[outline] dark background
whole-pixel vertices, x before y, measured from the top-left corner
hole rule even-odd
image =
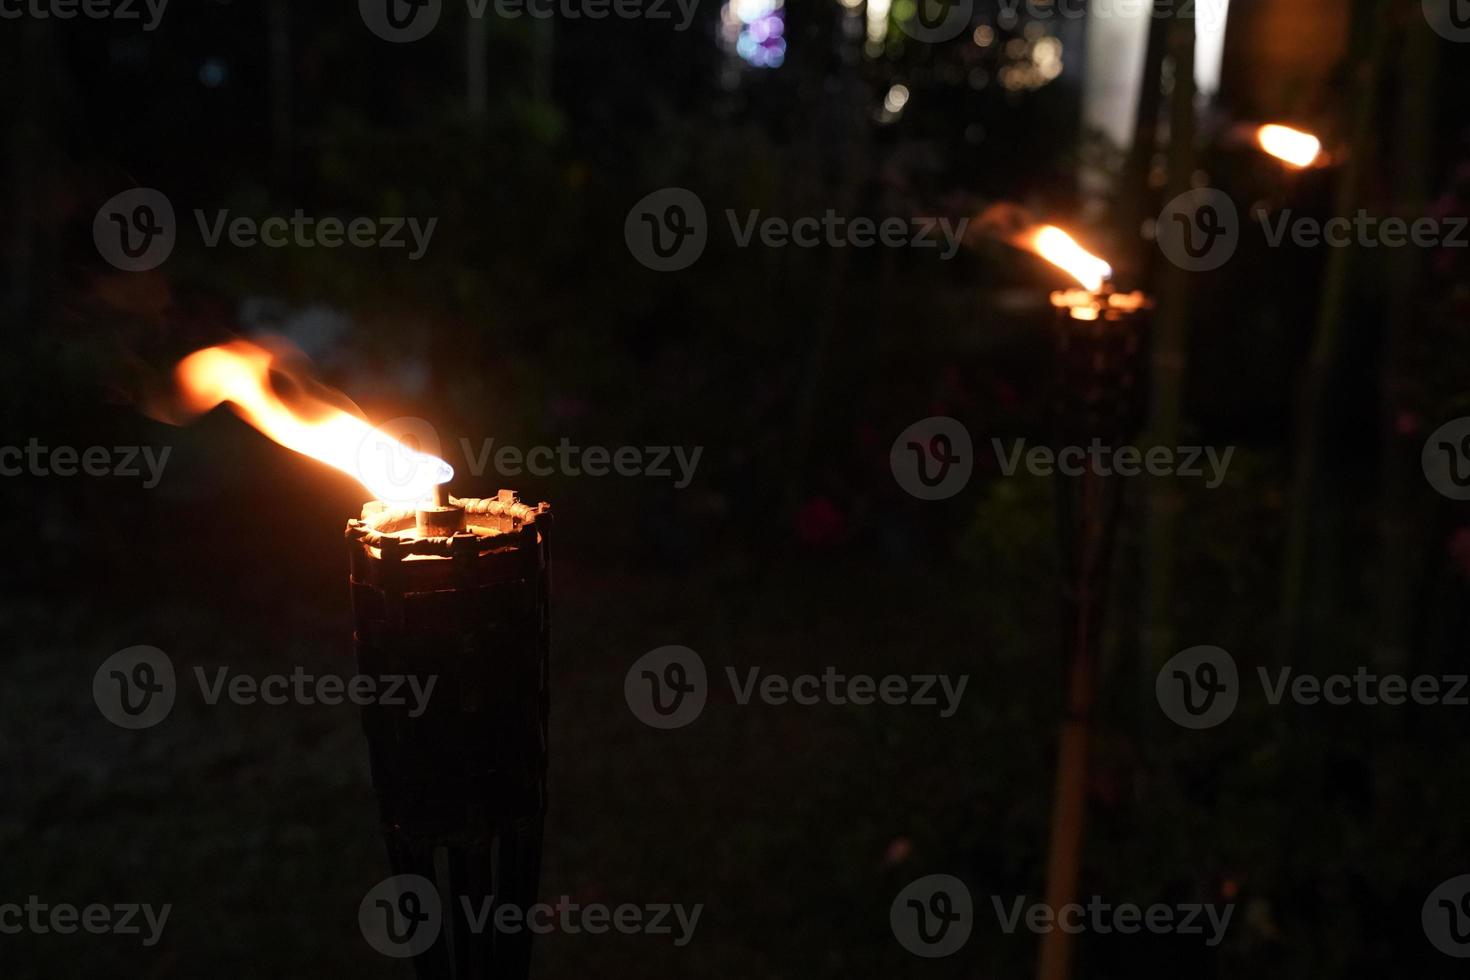
[[[488,22],[483,110],[467,97],[465,16],[453,2],[428,40],[395,46],[369,34],[351,5],[174,1],[154,33],[114,21],[0,21],[0,71],[6,95],[5,354],[0,360],[0,444],[172,447],[159,487],[124,478],[3,477],[0,501],[0,901],[173,903],[159,947],[123,937],[0,935],[0,974],[7,977],[390,976],[399,968],[364,944],[355,919],[362,894],[387,874],[356,708],[179,705],[157,729],[124,733],[100,717],[89,691],[100,661],[135,643],[163,648],[182,673],[222,665],[252,673],[353,670],[342,526],[366,497],[351,479],[275,445],[223,410],[180,429],[147,419],[137,397],[184,353],[235,334],[284,334],[374,420],[413,415],[436,426],[465,496],[509,486],[557,511],[551,793],[543,896],[706,905],[695,939],[556,935],[537,941],[536,975],[550,977],[1021,977],[1031,972],[1038,938],[994,929],[989,895],[1042,897],[1056,736],[1066,688],[1052,480],[998,474],[990,438],[1045,440],[1051,355],[1045,294],[1067,280],[1027,255],[978,239],[948,263],[929,250],[733,248],[722,213],[972,216],[994,201],[1020,202],[1117,258],[1121,282],[1153,289],[1166,272],[1129,212],[1157,214],[1164,185],[1082,195],[1083,168],[1119,177],[1126,152],[1081,129],[1083,23],[1062,22],[1068,72],[1037,91],[1005,91],[996,49],[901,42],[864,55],[835,2],[792,3],[782,68],[746,69],[715,41],[719,5],[706,0],[687,33],[664,21]],[[1302,396],[1331,274],[1327,249],[1264,249],[1258,236],[1219,272],[1189,276],[1184,443],[1237,447],[1225,485],[1179,484],[1169,623],[1174,648],[1218,644],[1242,665],[1445,674],[1465,671],[1470,523],[1419,471],[1423,438],[1470,405],[1465,252],[1363,253],[1352,265],[1318,413],[1301,608],[1283,610],[1283,556],[1300,492]],[[1172,726],[1153,701],[1157,656],[1143,644],[1144,493],[1129,490],[1110,595],[1082,890],[1118,902],[1236,902],[1228,938],[1215,950],[1190,937],[1082,936],[1077,977],[1451,976],[1457,965],[1424,939],[1419,909],[1432,887],[1466,870],[1467,708],[1271,707],[1249,694],[1229,724],[1198,734]],[[1365,168],[1346,212],[1466,213],[1465,52],[1429,33],[1413,2],[1274,10],[1230,25],[1224,90],[1201,108],[1198,174],[1240,203],[1340,214],[1342,164],[1295,174],[1224,137],[1237,118],[1299,120]],[[739,706],[717,693],[698,723],[675,733],[645,728],[623,703],[623,676],[635,658],[662,644],[686,644],[721,671],[969,674],[965,703],[952,719],[923,708]],[[372,249],[204,249],[192,209],[439,218],[425,258]],[[696,480],[469,475],[459,438],[513,445],[703,446]],[[933,414],[958,417],[975,437],[977,474],[960,495],[930,504],[904,494],[889,471],[889,445],[908,424]],[[164,190],[180,217],[179,247],[159,270],[124,274],[101,261],[90,234],[98,206],[134,185]],[[932,872],[958,875],[977,899],[977,931],[947,960],[915,959],[890,934],[888,904],[906,883]],[[662,275],[637,264],[622,239],[629,207],[666,185],[694,189],[711,213],[710,247],[690,270]],[[1271,87],[1251,65],[1284,22],[1305,51],[1330,28],[1345,40],[1322,69]],[[897,122],[876,118],[886,90],[901,80],[913,96]],[[1352,134],[1366,64],[1375,103],[1367,139]]]

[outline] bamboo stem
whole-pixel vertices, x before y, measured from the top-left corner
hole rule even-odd
[[[1283,564],[1281,660],[1289,660],[1307,638],[1308,550],[1318,536],[1322,458],[1319,447],[1330,411],[1329,401],[1341,344],[1342,322],[1347,312],[1355,253],[1352,248],[1337,248],[1329,254],[1313,344],[1303,380],[1295,444],[1297,464],[1295,468],[1291,515]],[[1378,137],[1379,83],[1387,50],[1388,14],[1392,6],[1387,0],[1374,0],[1370,52],[1365,68],[1359,74],[1351,112],[1354,121],[1348,159],[1340,176],[1335,202],[1336,215],[1349,215],[1363,196],[1369,171],[1368,162]]]
[[[1391,256],[1387,333],[1384,346],[1381,417],[1383,446],[1381,483],[1382,513],[1379,530],[1382,552],[1379,586],[1377,661],[1385,669],[1402,668],[1409,659],[1417,567],[1422,546],[1423,528],[1419,509],[1413,506],[1414,491],[1418,486],[1418,441],[1399,433],[1397,418],[1404,408],[1410,385],[1409,334],[1423,305],[1418,298],[1422,257],[1418,250],[1400,249]],[[1423,30],[1404,31],[1399,67],[1402,84],[1397,112],[1400,123],[1397,139],[1399,166],[1392,185],[1399,191],[1391,210],[1412,219],[1428,213],[1438,50],[1435,36]]]
[[[1191,273],[1171,264],[1163,265],[1160,277],[1158,314],[1153,338],[1151,372],[1152,386],[1148,446],[1179,446],[1181,435]],[[1181,506],[1176,481],[1162,476],[1149,481],[1145,555],[1142,624],[1145,673],[1155,671],[1173,651],[1173,578],[1176,515]],[[1170,147],[1167,192],[1171,199],[1189,191],[1195,166],[1195,92],[1194,73],[1195,27],[1192,18],[1177,18],[1171,26],[1169,40],[1174,80],[1170,111]]]

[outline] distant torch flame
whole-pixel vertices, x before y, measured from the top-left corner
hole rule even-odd
[[[1267,153],[1298,169],[1309,167],[1317,160],[1321,152],[1321,142],[1315,135],[1276,123],[1260,126],[1256,134],[1258,144]]]
[[[1112,268],[1107,262],[1083,249],[1067,232],[1053,225],[1043,225],[1033,231],[1023,234],[1015,244],[1028,249],[1072,276],[1085,288],[1093,292],[1100,292],[1105,281],[1112,277]]]
[[[184,410],[191,414],[202,414],[224,402],[249,423],[281,445],[329,465],[359,480],[377,499],[393,504],[410,504],[429,497],[434,487],[452,478],[454,470],[441,459],[410,448],[388,434],[310,391],[279,364],[276,353],[247,341],[239,340],[197,351],[178,363],[174,372]],[[276,393],[270,378],[274,370],[302,386],[289,405]]]

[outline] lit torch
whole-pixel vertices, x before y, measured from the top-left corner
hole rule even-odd
[[[1089,448],[1099,443],[1114,451],[1133,437],[1142,426],[1144,405],[1143,352],[1152,302],[1143,292],[1119,292],[1113,286],[1111,265],[1083,248],[1061,228],[1044,224],[1009,236],[1012,244],[1033,252],[1069,274],[1080,287],[1052,292],[1050,299],[1055,311],[1056,368],[1053,409],[1059,463],[1066,447]],[[1055,909],[1075,902],[1085,833],[1088,755],[1096,673],[1111,557],[1123,495],[1123,482],[1084,463],[1080,479],[1057,478],[1056,491],[1064,586],[1065,651],[1069,662],[1068,708],[1059,733],[1046,902]],[[1072,937],[1062,929],[1043,937],[1038,977],[1069,976]]]
[[[1049,301],[1057,311],[1056,332],[1058,375],[1056,387],[1056,420],[1062,441],[1068,443],[1096,437],[1115,442],[1131,434],[1140,422],[1139,369],[1151,301],[1142,291],[1121,292],[1115,289],[1111,264],[1082,247],[1071,234],[1054,225],[1029,223],[1018,209],[1006,210],[1004,221],[1012,225],[1003,237],[1014,246],[1037,255],[1069,275],[1079,286],[1051,292]]]
[[[526,909],[536,903],[546,805],[551,511],[547,503],[529,506],[505,489],[492,498],[450,498],[445,487],[454,472],[443,460],[408,447],[347,409],[352,403],[289,366],[277,353],[253,343],[237,341],[191,353],[175,369],[177,392],[159,415],[175,423],[224,403],[274,441],[353,476],[376,496],[346,528],[358,668],[362,675],[435,678],[427,705],[373,703],[363,708],[363,724],[393,874],[418,875],[436,884],[445,912],[442,932],[413,959],[420,978],[528,977],[532,932],[472,929],[463,911],[501,903]]]

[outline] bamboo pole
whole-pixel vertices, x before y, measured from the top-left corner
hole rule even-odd
[[[1087,775],[1102,621],[1107,592],[1107,571],[1115,538],[1121,490],[1089,469],[1083,476],[1080,500],[1074,501],[1066,483],[1058,481],[1059,523],[1063,535],[1064,565],[1069,580],[1068,611],[1070,658],[1066,715],[1060,729],[1047,874],[1046,904],[1056,911],[1076,901],[1085,841]],[[1039,980],[1064,980],[1072,975],[1073,935],[1058,928],[1043,935],[1037,974]],[[1070,535],[1075,523],[1080,525],[1075,546]],[[1074,516],[1074,503],[1081,512]]]
[[[1167,54],[1168,18],[1174,0],[1154,0],[1147,36],[1141,82],[1138,95],[1134,129],[1134,139],[1125,162],[1120,187],[1117,224],[1121,241],[1130,252],[1125,257],[1140,275],[1147,264],[1145,256],[1151,254],[1138,232],[1149,209],[1150,190],[1148,184],[1154,156],[1157,150],[1159,116],[1163,98],[1162,73]]]
[[[1291,508],[1283,566],[1281,660],[1290,660],[1308,637],[1311,617],[1305,607],[1309,589],[1308,553],[1321,523],[1317,513],[1326,502],[1318,499],[1322,464],[1320,445],[1329,415],[1329,401],[1341,345],[1342,321],[1347,312],[1355,252],[1353,248],[1337,248],[1329,255],[1312,347],[1302,383],[1295,442],[1296,463]],[[1347,160],[1341,172],[1335,199],[1335,214],[1348,216],[1362,199],[1369,173],[1369,161],[1378,137],[1379,84],[1387,49],[1390,0],[1371,0],[1369,55],[1358,77],[1350,112],[1353,123]]]
[[[1166,262],[1160,268],[1158,308],[1151,363],[1152,391],[1148,446],[1173,446],[1180,443],[1192,273]],[[1145,550],[1142,628],[1145,671],[1155,670],[1173,653],[1174,635],[1172,620],[1176,514],[1181,507],[1177,481],[1158,476],[1149,481]],[[1170,200],[1189,191],[1195,167],[1195,98],[1194,63],[1196,36],[1194,19],[1179,17],[1171,24],[1169,47],[1174,87],[1170,103],[1168,182],[1167,193]]]
[[[1398,249],[1391,255],[1387,333],[1384,346],[1381,417],[1384,463],[1380,480],[1382,502],[1379,532],[1382,552],[1377,615],[1377,662],[1385,669],[1402,668],[1408,660],[1416,581],[1423,532],[1419,509],[1413,506],[1414,491],[1419,488],[1418,441],[1400,434],[1396,419],[1405,406],[1410,374],[1408,334],[1423,306],[1417,296],[1423,257],[1420,249]],[[1428,212],[1438,49],[1437,36],[1424,29],[1409,29],[1403,35],[1398,72],[1403,80],[1396,114],[1400,122],[1397,135],[1398,165],[1392,185],[1398,191],[1391,210],[1412,219]]]
[[[1069,621],[1072,625],[1067,716],[1060,733],[1047,875],[1046,904],[1056,912],[1077,900],[1086,831],[1089,751],[1108,567],[1116,532],[1121,490],[1090,474],[1084,478],[1080,508],[1080,538]],[[1177,445],[1182,396],[1183,356],[1187,319],[1187,278],[1184,271],[1171,266],[1163,284],[1158,336],[1153,354],[1153,415],[1149,423],[1154,439]],[[1170,105],[1170,194],[1186,192],[1194,167],[1194,24],[1191,18],[1174,18],[1168,29],[1168,52],[1174,67],[1174,88]],[[1157,486],[1150,498],[1150,566],[1153,603],[1148,606],[1145,627],[1159,632],[1169,607],[1174,499],[1159,499]],[[1037,971],[1038,980],[1068,980],[1073,972],[1074,936],[1056,928],[1043,935]],[[1070,529],[1071,519],[1064,489],[1059,487],[1062,527]],[[1140,138],[1152,140],[1153,127],[1139,119]],[[1140,97],[1140,111],[1158,101]]]

